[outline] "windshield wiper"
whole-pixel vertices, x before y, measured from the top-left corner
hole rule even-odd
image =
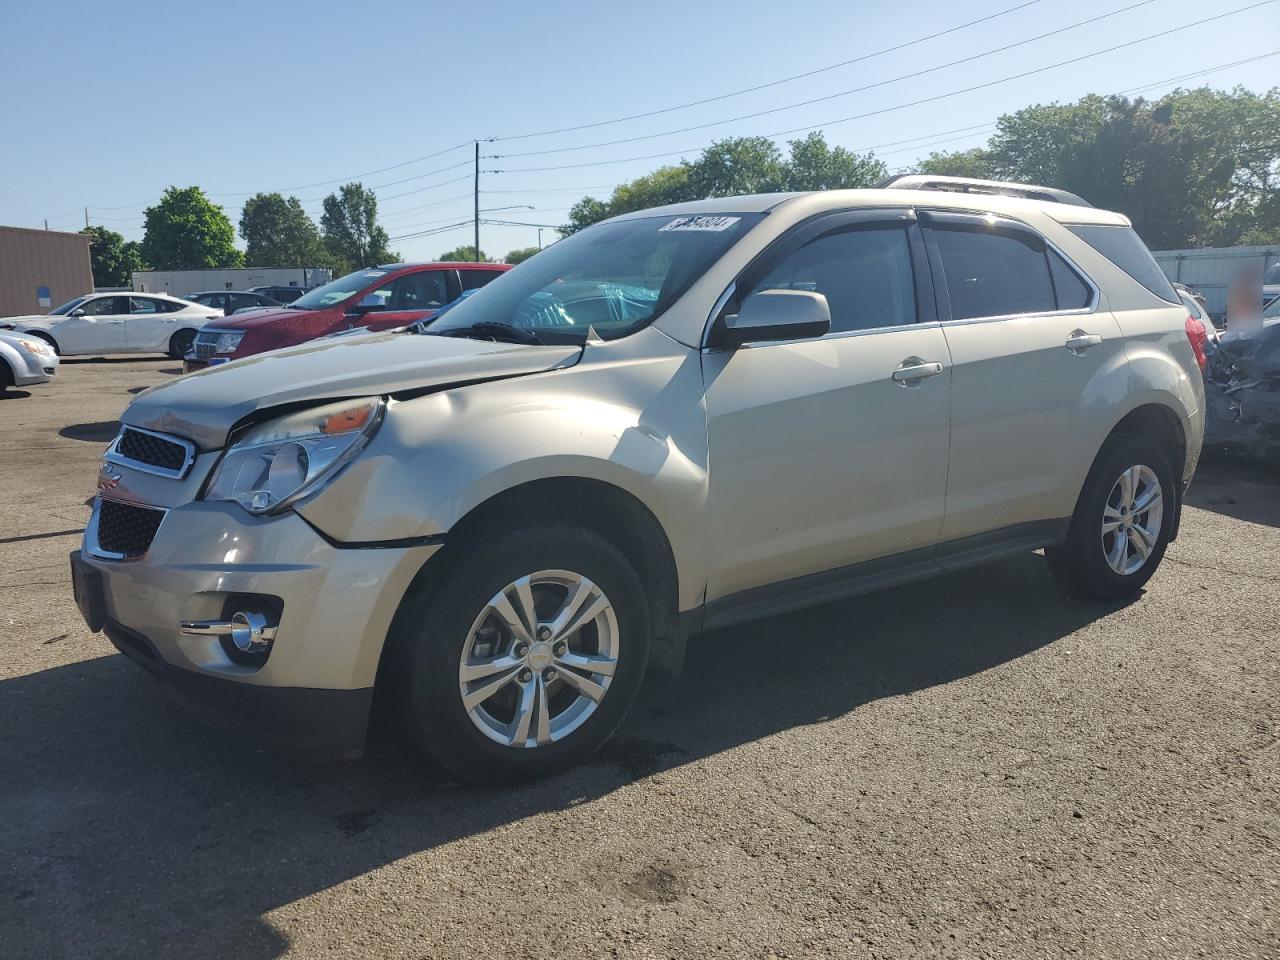
[[[532,332],[511,324],[495,321],[479,321],[468,326],[440,331],[434,331],[429,328],[424,332],[441,336],[467,337],[483,339],[506,340],[531,345],[542,345],[542,341]]]

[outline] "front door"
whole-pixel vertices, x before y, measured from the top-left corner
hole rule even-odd
[[[802,226],[751,276],[741,279],[739,297],[762,289],[798,289],[825,295],[833,323],[827,336],[802,341],[753,344],[734,350],[708,350],[703,357],[709,440],[709,512],[713,572],[708,585],[708,602],[761,586],[897,554],[927,563],[937,542],[944,512],[950,426],[950,364],[945,339],[936,318],[920,232],[909,213],[872,215],[842,214]]]
[[[1090,384],[1125,360],[1124,341],[1115,318],[1100,304],[1094,286],[1037,232],[1022,223],[989,216],[950,212],[922,212],[946,339],[953,363],[951,452],[943,541],[1068,518],[1097,447],[1098,416],[1089,404],[1097,398]]]
[[[71,355],[122,353],[127,349],[126,322],[128,315],[128,297],[116,295],[92,297],[84,303],[65,320],[59,323],[53,333],[63,354]]]

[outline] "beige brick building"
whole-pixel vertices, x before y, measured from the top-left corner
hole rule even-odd
[[[0,226],[0,317],[47,313],[53,308],[77,296],[94,292],[89,250],[91,237],[82,234],[15,227]]]

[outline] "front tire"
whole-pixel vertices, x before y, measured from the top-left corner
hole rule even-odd
[[[544,776],[580,762],[596,751],[617,728],[639,692],[649,655],[649,621],[643,588],[636,571],[617,547],[591,531],[568,525],[549,525],[516,530],[455,557],[441,578],[409,601],[397,619],[394,661],[402,715],[414,738],[434,759],[464,780],[476,784],[505,784]]]
[[[1176,503],[1175,476],[1163,448],[1147,438],[1122,433],[1108,441],[1087,477],[1065,543],[1045,550],[1053,574],[1075,592],[1096,598],[1111,600],[1129,597],[1137,593],[1153,575],[1164,555],[1175,520]]]
[[[168,356],[177,360],[183,360],[187,353],[191,351],[196,337],[196,331],[191,329],[184,329],[176,332],[171,336],[168,347]]]

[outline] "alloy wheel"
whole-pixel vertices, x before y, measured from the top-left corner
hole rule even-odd
[[[620,633],[614,608],[602,589],[583,575],[567,570],[542,570],[517,579],[495,594],[476,618],[461,652],[458,679],[463,706],[476,728],[499,744],[519,748],[535,748],[561,740],[580,727],[601,705],[617,669]]]
[[[1104,506],[1101,528],[1101,545],[1108,565],[1115,573],[1125,576],[1134,574],[1144,566],[1157,547],[1163,519],[1163,492],[1156,472],[1146,465],[1134,465],[1123,471],[1114,483]]]

